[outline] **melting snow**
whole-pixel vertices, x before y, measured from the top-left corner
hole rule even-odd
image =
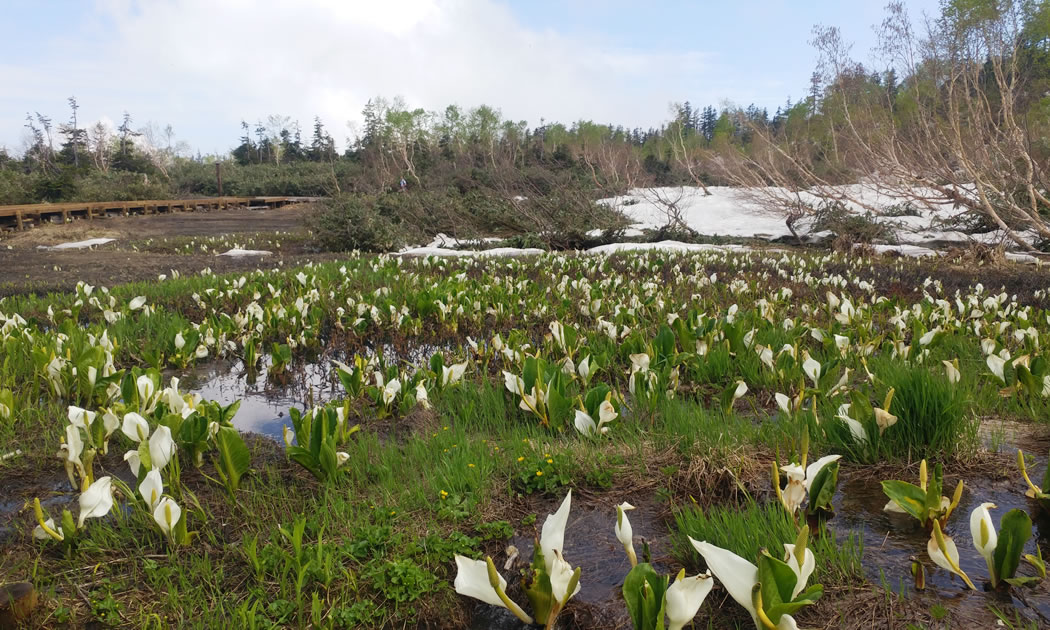
[[[264,256],[271,255],[272,251],[262,250],[251,250],[238,248],[234,248],[217,255],[224,256],[235,257],[258,256]]]
[[[94,238],[88,240],[73,242],[67,242],[52,246],[46,246],[42,245],[38,246],[38,249],[53,251],[56,250],[83,249],[105,244],[116,240],[112,238]]]

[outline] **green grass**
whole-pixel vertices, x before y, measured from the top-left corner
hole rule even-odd
[[[675,512],[674,548],[675,558],[694,571],[701,569],[702,559],[689,542],[688,537],[726,549],[754,563],[761,549],[768,549],[773,556],[782,557],[785,543],[794,543],[798,535],[798,530],[787,512],[777,503],[761,504],[750,501],[741,506],[718,505],[705,509],[695,506],[687,506]],[[860,538],[851,534],[838,540],[831,536],[826,535],[821,537],[810,537],[810,548],[818,559],[810,583],[830,582],[840,585],[860,583],[864,580],[862,561],[864,549]]]

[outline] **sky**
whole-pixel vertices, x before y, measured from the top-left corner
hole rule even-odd
[[[56,125],[69,119],[68,96],[77,97],[81,127],[100,120],[113,125],[128,111],[135,125],[171,126],[192,153],[223,154],[237,144],[242,119],[254,123],[276,113],[300,121],[305,139],[318,115],[341,147],[359,128],[362,108],[370,97],[403,97],[409,106],[441,111],[452,102],[466,108],[484,104],[498,108],[506,118],[538,125],[541,120],[569,123],[582,119],[648,129],[670,119],[670,103],[690,101],[694,106],[753,103],[772,112],[790,97],[794,101],[805,95],[817,55],[808,44],[814,24],[840,27],[858,61],[872,62],[873,26],[881,21],[886,0],[356,0],[0,0],[6,28],[0,45],[0,146],[18,155],[26,143],[26,113],[49,115]],[[906,0],[914,19],[937,12],[937,0]]]

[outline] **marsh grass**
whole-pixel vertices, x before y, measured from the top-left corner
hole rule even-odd
[[[775,557],[782,557],[785,543],[793,543],[799,534],[796,526],[785,510],[777,503],[761,504],[750,500],[741,506],[716,505],[705,509],[690,504],[674,513],[675,526],[673,532],[674,556],[691,570],[701,570],[702,559],[689,542],[688,537],[726,549],[754,563],[761,549],[767,549]],[[862,582],[864,578],[862,559],[864,550],[862,539],[852,534],[837,540],[832,536],[810,537],[810,550],[814,552],[818,560],[810,583],[840,586]]]

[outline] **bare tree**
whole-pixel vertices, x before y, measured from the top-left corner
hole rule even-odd
[[[1050,207],[1047,157],[1034,150],[1033,133],[1038,121],[1029,117],[1031,99],[1023,65],[1024,28],[1037,4],[1020,0],[998,0],[987,3],[946,5],[941,19],[926,22],[924,36],[915,36],[902,2],[890,3],[887,18],[879,30],[881,52],[906,78],[896,95],[870,80],[864,68],[849,58],[850,51],[837,29],[817,27],[813,42],[822,57],[818,69],[825,83],[818,132],[793,134],[790,124],[778,130],[753,124],[754,148],[724,152],[717,162],[724,175],[738,185],[770,185],[766,201],[793,216],[808,211],[800,192],[810,193],[816,198],[851,203],[876,213],[880,210],[865,202],[864,191],[872,191],[929,209],[949,204],[990,221],[1019,246],[1028,250],[1030,242],[1018,232],[1028,230],[1050,239],[1050,223],[1043,213]],[[847,181],[855,186],[836,186]]]
[[[111,156],[110,155],[112,136],[108,128],[102,121],[97,121],[90,131],[88,138],[88,147],[91,152],[93,162],[96,169],[103,173],[107,173],[110,167]]]

